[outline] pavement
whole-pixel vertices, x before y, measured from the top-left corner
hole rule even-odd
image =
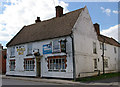
[[[66,80],[56,79],[52,79],[38,78],[24,77],[20,77],[10,76],[2,75],[3,80],[4,79],[8,79],[21,80],[28,81],[41,82],[53,83],[60,84],[66,84],[79,85],[104,85],[109,86],[107,85],[112,86],[119,86],[120,87],[120,83],[116,81],[106,82],[102,81],[104,82],[100,81],[93,82],[85,83],[79,82],[75,82],[71,80]],[[116,79],[116,78],[115,77],[115,79]]]

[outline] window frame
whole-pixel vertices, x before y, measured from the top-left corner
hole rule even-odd
[[[95,69],[99,68],[97,66],[97,59],[94,59],[94,69]]]
[[[100,49],[103,50],[103,42],[100,42]],[[107,50],[107,46],[105,42],[104,45],[104,50]]]
[[[28,59],[24,59],[24,71],[35,71],[35,62],[34,58],[26,58]]]
[[[10,50],[10,58],[16,57],[15,56],[15,47],[11,47]]]
[[[14,58],[13,60],[10,60],[9,65],[10,71],[15,71],[15,67],[16,67],[15,64],[16,66],[16,62]],[[13,64],[13,62],[14,62],[14,63]]]
[[[93,42],[93,53],[96,54],[97,54],[97,46],[96,42]]]
[[[116,47],[114,47],[114,48],[114,52],[116,55],[117,51]]]
[[[57,38],[57,40],[53,40],[52,43],[52,53],[60,53],[61,51],[61,47],[60,42]]]
[[[109,67],[108,63],[108,59],[104,59],[104,67],[107,68]],[[106,62],[106,60],[107,60],[107,61]]]
[[[53,71],[62,72],[66,72],[67,64],[66,65],[67,59],[66,61],[66,56],[50,56],[52,57],[48,57],[48,71]],[[61,65],[60,62],[56,63],[56,60],[59,60],[57,61],[61,60]],[[52,60],[53,61],[51,65],[50,60]],[[62,63],[62,61],[64,58],[64,63]],[[51,67],[51,66],[53,66],[52,70]],[[54,65],[54,61],[55,59],[55,63]],[[58,67],[57,69],[57,65],[58,63]],[[63,69],[63,67],[64,67],[64,68]]]
[[[66,52],[66,40],[61,40],[60,43],[60,48],[61,52],[67,53]],[[64,47],[62,47],[63,45]],[[62,49],[64,48],[64,50]]]
[[[27,44],[27,55],[25,56],[31,56],[32,54],[32,46],[33,48],[32,43],[28,43],[30,44]]]

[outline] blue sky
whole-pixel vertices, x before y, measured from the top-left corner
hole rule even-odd
[[[105,8],[106,9],[117,10],[118,12],[118,3],[116,2],[100,2],[102,3],[98,2],[69,2],[69,4],[68,8],[71,12],[72,11],[76,9],[78,9],[85,6],[86,5],[89,11],[89,13],[91,17],[93,23],[97,23],[96,22],[100,24],[101,30],[104,29],[108,29],[110,27],[118,24],[118,14],[115,14],[111,12],[109,17],[107,14],[103,13],[103,10],[102,12],[101,7]]]
[[[2,5],[3,5],[2,7],[0,2],[0,6],[0,42],[5,48],[7,42],[11,40],[10,39],[14,37],[14,36],[24,25],[28,25],[33,24],[37,16],[41,16],[39,17],[43,20],[45,20],[55,16],[55,5],[62,5],[60,6],[64,7],[64,11],[67,12],[76,10],[82,8],[86,5],[88,9],[90,15],[93,23],[99,23],[100,25],[101,33],[110,37],[117,39],[118,31],[117,33],[118,23],[118,2],[66,2],[55,0],[54,0],[55,2],[53,4],[53,0],[49,1],[41,0],[36,0],[36,2],[33,0],[7,0],[9,1],[8,3],[3,0]]]

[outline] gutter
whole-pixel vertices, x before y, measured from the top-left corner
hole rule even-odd
[[[70,36],[72,40],[72,50],[73,62],[73,80],[76,81],[76,73],[75,60],[75,56],[74,45],[74,41],[73,34],[71,32]]]

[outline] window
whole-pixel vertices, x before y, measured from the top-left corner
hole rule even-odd
[[[104,59],[104,67],[107,68],[108,68],[108,59]]]
[[[10,50],[10,54],[11,58],[13,56],[15,56],[15,47],[12,47]]]
[[[100,49],[103,50],[103,43],[101,41],[100,44]],[[104,50],[107,50],[106,44],[104,43]]]
[[[60,41],[58,40],[54,40],[53,43],[53,53],[57,53],[61,52],[60,47]]]
[[[49,57],[48,60],[48,67],[49,71],[65,71],[67,65],[66,64],[66,56],[58,56],[56,57]]]
[[[15,60],[10,60],[10,71],[14,71],[15,69]]]
[[[96,44],[97,43],[93,42],[93,53],[96,54],[97,53],[96,48]]]
[[[102,43],[100,41],[100,49],[102,49]]]
[[[24,70],[27,71],[34,71],[34,59],[24,59]]]
[[[107,50],[106,44],[104,42],[104,50]]]
[[[60,42],[61,48],[61,52],[66,52],[66,40],[61,40]]]
[[[97,69],[97,59],[94,59],[94,69]]]
[[[114,53],[117,53],[116,47],[114,47]]]
[[[32,54],[32,44],[28,44],[27,47],[27,54],[30,55]]]

